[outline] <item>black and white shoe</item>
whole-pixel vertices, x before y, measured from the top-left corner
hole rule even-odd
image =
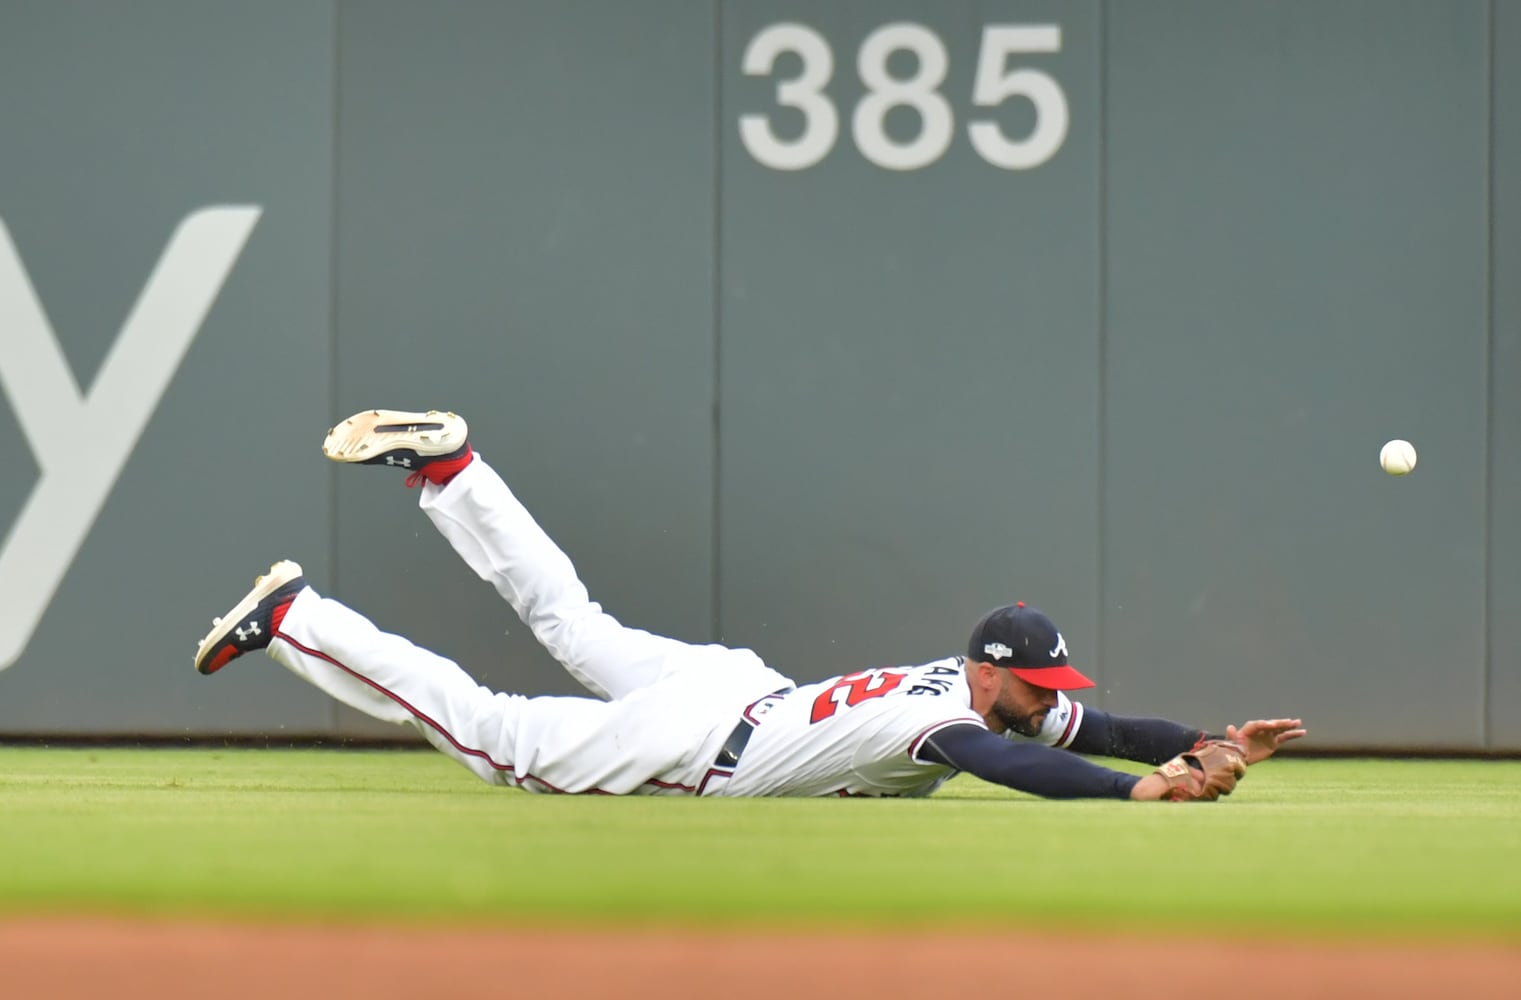
[[[323,452],[329,459],[340,462],[391,466],[413,472],[435,462],[456,460],[468,454],[468,427],[464,419],[452,413],[433,410],[422,412],[374,409],[357,413],[330,429],[323,443]]]
[[[194,661],[196,670],[202,674],[212,674],[240,655],[267,647],[278,630],[291,603],[305,586],[302,567],[294,561],[283,560],[274,564],[266,574],[256,578],[254,588],[225,615],[214,620],[212,629],[199,644]]]

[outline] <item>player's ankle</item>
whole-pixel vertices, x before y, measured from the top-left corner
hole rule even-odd
[[[445,486],[457,475],[473,461],[474,453],[468,440],[462,447],[453,453],[430,460],[418,470],[421,477],[436,485]]]

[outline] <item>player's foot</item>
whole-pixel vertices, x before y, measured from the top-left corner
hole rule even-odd
[[[340,462],[388,466],[409,470],[408,485],[417,485],[422,479],[441,484],[465,467],[474,455],[467,439],[468,427],[464,419],[452,413],[433,410],[424,412],[372,409],[355,414],[329,430],[323,444],[323,452],[329,459]]]
[[[290,604],[305,585],[302,567],[294,561],[283,560],[273,564],[268,573],[257,578],[253,589],[225,615],[214,620],[212,629],[199,644],[194,661],[197,672],[210,675],[244,653],[267,647],[279,627]]]

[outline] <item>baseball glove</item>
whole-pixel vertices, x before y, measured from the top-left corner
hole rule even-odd
[[[1205,742],[1159,766],[1156,773],[1161,774],[1168,783],[1168,791],[1163,797],[1170,801],[1213,801],[1224,795],[1229,795],[1248,768],[1239,746],[1229,741],[1216,740]]]

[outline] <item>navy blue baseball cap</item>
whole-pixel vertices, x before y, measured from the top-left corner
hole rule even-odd
[[[968,662],[985,662],[1007,669],[1030,684],[1047,689],[1066,690],[1095,687],[1095,683],[1071,666],[1065,641],[1050,618],[1038,610],[1019,602],[991,610],[979,620],[972,632],[967,653]]]

